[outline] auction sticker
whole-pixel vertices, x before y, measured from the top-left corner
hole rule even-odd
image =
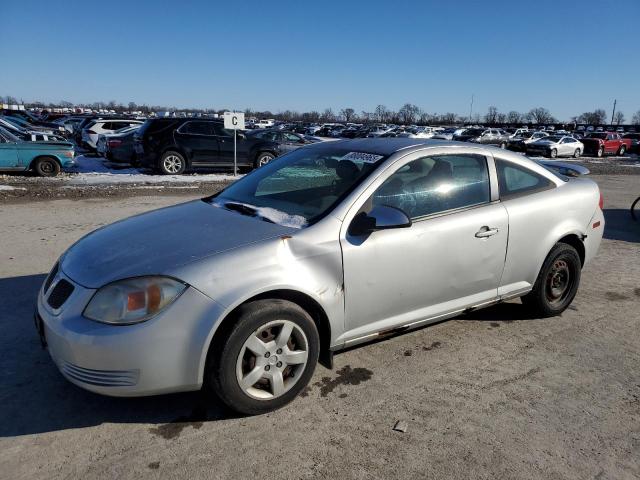
[[[385,156],[373,154],[361,152],[349,152],[340,159],[343,160],[348,160],[367,163],[374,163],[383,158]]]

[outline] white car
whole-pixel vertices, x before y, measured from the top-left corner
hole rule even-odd
[[[559,136],[553,135],[534,141],[526,146],[526,151],[528,155],[539,155],[554,158],[564,156],[578,158],[584,151],[584,144],[575,138],[570,136]]]
[[[93,149],[96,149],[98,139],[100,134],[109,134],[121,129],[137,125],[142,125],[143,122],[139,120],[125,119],[100,119],[94,121],[86,126],[82,131],[82,142],[86,145]]]
[[[264,120],[260,120],[255,124],[256,128],[269,128],[274,126],[275,120],[273,119],[262,119]]]
[[[444,128],[440,127],[433,127],[425,126],[427,127],[422,127],[413,132],[406,132],[398,135],[398,137],[417,138],[422,138],[424,139],[431,138],[438,133],[444,131]]]

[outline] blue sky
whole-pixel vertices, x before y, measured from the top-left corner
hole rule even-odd
[[[470,96],[475,94],[474,111],[484,113],[491,104],[501,111],[525,111],[541,105],[561,119],[600,107],[610,112],[614,97],[628,120],[640,107],[640,65],[638,61],[640,0],[524,1],[328,1],[171,1],[155,0],[95,2],[19,0],[1,3],[0,10],[3,26],[0,30],[0,94],[31,100],[87,102],[110,100],[185,107],[229,108],[280,111],[288,109],[301,111],[346,108],[371,111],[380,103],[394,110],[409,101],[430,112],[468,114]]]

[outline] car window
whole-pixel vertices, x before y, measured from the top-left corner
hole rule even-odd
[[[283,134],[285,141],[296,143],[301,143],[302,141],[302,139],[298,136],[293,134],[287,133],[283,133]]]
[[[525,167],[504,160],[496,159],[496,166],[501,199],[506,199],[528,194],[534,193],[556,187],[555,184],[547,178]]]
[[[385,205],[401,209],[413,219],[454,209],[490,202],[490,189],[486,157],[479,155],[468,155],[448,155],[424,157],[406,164],[392,175],[377,189],[372,198],[372,206]]]
[[[188,122],[183,125],[180,130],[181,133],[184,133],[200,135],[212,135],[213,133],[210,127],[210,122],[205,122],[191,121],[193,122]]]

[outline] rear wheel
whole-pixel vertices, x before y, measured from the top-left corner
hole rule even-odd
[[[640,197],[638,197],[633,203],[631,207],[631,214],[632,218],[636,221],[640,219]]]
[[[506,149],[506,144],[507,143],[503,142],[501,143],[500,144],[500,148],[502,149]]]
[[[41,157],[36,160],[33,166],[33,168],[37,175],[44,177],[53,177],[58,175],[61,171],[61,167],[59,163],[54,159],[50,157]]]
[[[581,154],[581,153],[580,149],[576,149],[574,152],[573,157],[575,158],[579,158]]]
[[[577,251],[570,245],[563,243],[557,243],[547,257],[533,287],[532,291],[522,298],[523,303],[541,317],[549,317],[561,314],[572,302],[577,292],[581,275],[581,262]]]
[[[619,156],[623,156],[625,154],[626,150],[626,145],[622,145],[619,150],[618,153]]]
[[[554,147],[554,149],[551,149],[550,153],[550,157],[552,158],[556,158],[557,156],[557,151]]]
[[[272,154],[268,152],[263,152],[259,153],[255,161],[255,168],[259,168],[265,165],[275,158],[276,157]]]
[[[597,151],[597,157],[603,157],[604,153],[604,147],[599,147]]]
[[[212,344],[205,377],[206,388],[230,408],[242,414],[260,414],[277,409],[292,401],[311,379],[318,359],[320,342],[316,325],[307,312],[295,303],[278,299],[266,299],[252,302],[240,307],[237,318],[226,332],[221,332],[220,338]]]
[[[186,164],[185,160],[183,156],[177,152],[172,151],[168,151],[163,154],[160,160],[158,167],[161,173],[167,175],[175,175],[184,173],[186,168]]]

